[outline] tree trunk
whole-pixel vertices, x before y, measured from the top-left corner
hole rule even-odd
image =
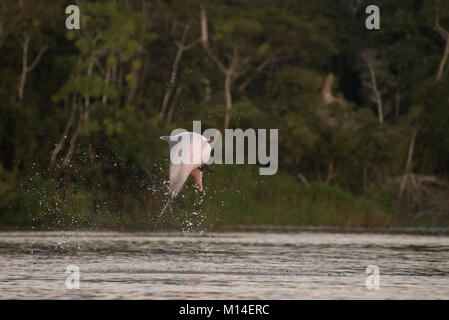
[[[400,104],[401,96],[399,88],[398,88],[396,93],[395,96],[395,117],[398,118],[399,118],[400,110]]]
[[[22,49],[23,47],[22,56],[22,70],[19,82],[18,89],[18,94],[19,100],[22,100],[24,95],[24,89],[26,81],[27,75],[30,72],[35,68],[44,53],[47,49],[47,46],[42,47],[32,64],[28,66],[28,53],[29,49],[30,35],[26,33],[24,41],[22,43]]]
[[[229,68],[225,71],[225,87],[226,107],[224,129],[228,129],[230,125],[232,106],[232,86],[234,78],[234,74],[237,66],[238,60],[238,49],[236,44],[234,43],[233,49],[233,53],[230,64]]]
[[[380,92],[378,88],[377,83],[376,76],[373,64],[371,59],[367,59],[367,63],[370,75],[372,85],[372,89],[374,94],[377,105],[378,111],[378,116],[379,122],[382,126],[383,122],[383,111],[382,100]]]
[[[417,128],[413,128],[412,135],[409,146],[408,154],[405,167],[405,172],[402,179],[399,189],[397,205],[396,211],[398,212],[407,181],[409,177],[411,170],[412,161],[415,143],[417,132]]]
[[[227,71],[225,78],[225,89],[226,107],[225,116],[224,129],[225,129],[229,128],[231,116],[232,106],[232,96],[231,92],[232,82],[232,71]]]
[[[435,9],[436,14],[435,19],[435,29],[442,37],[445,41],[445,47],[442,59],[441,59],[437,74],[436,79],[437,82],[441,80],[443,76],[445,67],[448,59],[449,53],[449,32],[440,25],[440,22],[439,9],[437,6]]]
[[[414,128],[412,132],[411,142],[410,143],[408,155],[405,170],[406,172],[410,172],[411,170],[412,159],[414,150],[415,143],[417,132],[417,128]]]
[[[79,118],[77,126],[73,134],[72,135],[69,146],[69,149],[63,161],[62,166],[63,167],[65,167],[70,163],[72,154],[73,154],[75,144],[80,132],[81,126],[83,122],[83,117],[84,119],[81,109],[79,113]]]
[[[23,99],[24,88],[26,80],[27,74],[27,67],[28,63],[27,61],[30,36],[26,35],[24,40],[22,44],[23,51],[22,52],[22,70],[19,83],[18,92],[19,100]]]
[[[173,118],[174,110],[176,106],[178,100],[184,88],[184,85],[181,85],[177,87],[175,94],[168,112],[167,117],[167,124],[171,123]]]
[[[77,126],[71,138],[68,151],[65,158],[64,158],[62,166],[65,167],[70,163],[73,153],[76,141],[78,137],[83,123],[89,118],[90,97],[87,93],[84,97],[84,112],[79,108],[79,118]],[[87,75],[91,77],[93,70],[94,57],[92,53],[91,59],[88,66]]]
[[[326,184],[324,185],[329,185],[330,183],[335,177],[336,176],[334,172],[333,167],[334,167],[333,160],[331,160],[328,166],[328,171],[326,179],[324,183]]]
[[[443,76],[445,68],[449,55],[449,34],[446,38],[445,50],[444,51],[443,56],[440,63],[437,74],[436,79],[437,82],[441,80]]]
[[[240,73],[238,71],[238,65],[242,63],[239,58],[238,53],[238,48],[237,43],[234,43],[232,57],[230,58],[230,62],[229,67],[226,67],[219,59],[216,55],[214,55],[210,49],[208,41],[207,20],[205,9],[201,7],[201,32],[202,30],[201,41],[202,45],[209,57],[225,75],[225,81],[224,85],[225,93],[226,105],[224,125],[224,129],[229,128],[231,118],[232,104],[232,85],[234,80],[239,77]]]
[[[110,83],[111,77],[111,68],[109,65],[106,70],[105,83],[107,85],[111,84]],[[103,95],[102,98],[102,104],[105,105],[107,104],[107,99],[108,99],[106,95]]]
[[[180,43],[177,44],[178,48],[173,64],[168,87],[166,91],[164,96],[163,101],[159,115],[159,118],[162,118],[165,114],[172,91],[176,84],[176,79],[180,62],[183,54],[186,48],[185,43],[189,28],[190,28],[190,23],[187,23],[182,34]]]
[[[201,41],[203,45],[203,47],[208,47],[208,34],[207,19],[206,12],[204,8],[205,7],[201,7],[200,15],[201,17]]]
[[[76,100],[76,95],[73,95],[72,101],[72,105],[70,115],[68,121],[59,141],[52,153],[50,161],[50,168],[53,168],[55,164],[56,158],[60,151],[61,151],[64,144],[67,138],[69,131],[73,124],[75,117],[75,112],[77,107]]]
[[[139,75],[140,71],[138,68],[132,67],[131,76],[131,82],[129,85],[128,93],[126,101],[126,105],[132,105],[136,94],[139,82]]]

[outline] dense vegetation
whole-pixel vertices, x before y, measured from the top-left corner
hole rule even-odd
[[[267,224],[373,226],[427,223],[447,225],[449,220],[449,2],[434,0],[386,0],[380,1],[332,0],[296,1],[238,0],[218,1],[182,0],[165,1],[156,0],[77,1],[81,11],[81,30],[66,30],[64,8],[72,2],[47,0],[29,1],[1,0],[0,6],[0,220],[3,225],[68,228],[79,227],[136,227],[236,224]],[[161,220],[155,219],[165,200],[168,156],[168,147],[158,138],[176,128],[192,129],[192,120],[201,120],[203,128],[279,128],[279,172],[273,176],[259,176],[255,166],[215,165],[216,175],[204,177],[207,195],[199,195],[190,181],[171,211]],[[366,6],[374,3],[381,8],[381,30],[365,29]]]

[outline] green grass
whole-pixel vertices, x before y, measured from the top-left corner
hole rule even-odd
[[[385,213],[375,206],[373,202],[365,198],[355,196],[337,186],[327,185],[320,183],[312,183],[308,186],[300,182],[296,178],[281,173],[271,176],[259,176],[255,168],[244,166],[232,170],[223,166],[217,169],[217,176],[212,178],[205,177],[205,183],[210,189],[214,188],[213,196],[205,201],[203,210],[207,213],[207,219],[224,225],[235,224],[260,224],[283,225],[314,226],[370,227],[380,227],[389,226],[391,221],[391,215]]]
[[[107,209],[95,210],[93,196],[87,192],[72,186],[61,191],[48,181],[35,179],[19,188],[16,204],[0,214],[0,223],[3,227],[10,226],[21,228],[32,227],[36,229],[69,229],[84,230],[89,229],[144,230],[156,228],[162,229],[193,230],[209,230],[219,227],[241,225],[311,226],[356,228],[360,227],[373,228],[381,228],[393,226],[449,226],[449,221],[422,220],[405,219],[394,215],[393,210],[383,203],[376,203],[367,197],[357,196],[337,185],[326,185],[322,183],[313,183],[306,185],[290,175],[280,172],[272,176],[259,176],[257,166],[241,165],[237,166],[225,165],[215,165],[216,175],[204,175],[203,182],[207,194],[200,194],[195,188],[193,179],[189,179],[182,191],[162,218],[157,217],[165,201],[163,196],[156,197],[147,205],[141,201],[131,192],[120,195],[122,206],[121,210],[113,211]]]

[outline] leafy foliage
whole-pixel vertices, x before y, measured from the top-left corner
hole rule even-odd
[[[95,221],[115,228],[122,221],[136,225],[147,225],[150,217],[156,215],[164,198],[168,148],[158,138],[176,128],[191,129],[192,120],[202,120],[203,127],[221,128],[225,114],[224,82],[222,72],[210,57],[214,56],[227,68],[232,64],[234,51],[238,53],[239,64],[231,86],[232,101],[231,126],[243,128],[279,128],[280,171],[272,183],[248,184],[246,189],[207,176],[207,188],[229,192],[232,200],[220,192],[205,202],[206,210],[224,213],[226,222],[364,225],[389,224],[396,205],[392,200],[386,208],[379,196],[385,184],[404,174],[412,127],[418,130],[411,169],[418,174],[438,177],[446,182],[449,172],[449,62],[444,63],[443,55],[446,41],[436,29],[437,17],[441,28],[449,31],[449,9],[445,1],[397,0],[374,1],[381,7],[381,30],[369,31],[364,28],[365,8],[371,1],[227,1],[81,1],[81,30],[64,29],[65,3],[46,0],[34,2],[4,0],[0,8],[0,220],[11,224],[88,225]],[[23,70],[24,38],[30,36],[27,56],[30,64],[45,44],[48,49],[27,76],[23,98],[16,93]],[[257,172],[222,166],[219,177],[260,181]],[[208,39],[211,49],[208,56],[201,41],[201,8],[207,13]],[[329,90],[335,99],[330,103],[323,98],[324,86],[331,72],[336,77]],[[377,83],[375,87],[363,52],[372,52],[372,64]],[[384,124],[379,123],[376,88],[382,101]],[[224,201],[238,203],[225,212],[221,208]],[[168,97],[166,113],[160,112],[164,97]],[[252,211],[266,212],[260,218],[250,215]],[[436,79],[438,69],[442,65],[442,79]],[[380,197],[395,198],[391,193]],[[311,219],[307,213],[320,215]],[[185,195],[195,198],[190,190]]]

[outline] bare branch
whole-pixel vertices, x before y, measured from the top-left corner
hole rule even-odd
[[[186,49],[185,43],[190,26],[190,22],[188,22],[185,27],[181,38],[180,42],[174,41],[178,48],[173,64],[168,87],[165,92],[161,108],[159,115],[159,118],[162,118],[166,112],[167,106],[174,87],[175,87],[178,70],[181,59],[183,54]],[[187,46],[191,47],[198,42],[196,40]]]
[[[170,124],[172,121],[173,116],[175,107],[176,107],[177,102],[184,88],[184,84],[182,84],[176,88],[176,91],[170,107],[167,116],[167,124]]]
[[[308,188],[310,185],[308,181],[305,176],[301,173],[298,173],[297,176],[301,182],[303,182]]]
[[[277,60],[275,52],[270,54],[268,54],[264,60],[258,65],[256,69],[256,73],[260,73],[268,66],[272,64]],[[243,83],[242,82],[238,88],[239,91],[242,91],[248,86],[252,79],[253,78],[249,77]]]
[[[201,19],[201,40],[204,47],[209,47],[208,40],[208,34],[207,19],[206,12],[204,8],[205,7],[201,7],[201,13],[200,11]]]
[[[42,47],[37,56],[31,65],[27,67],[27,72],[31,72],[36,66],[40,60],[42,56],[48,48],[48,46],[46,45],[43,47]]]
[[[374,98],[378,108],[378,116],[379,122],[382,126],[383,122],[383,115],[382,96],[377,84],[375,68],[374,64],[375,60],[375,52],[372,50],[367,50],[362,53],[362,58],[365,62],[370,75],[371,85],[371,90],[372,88]]]
[[[417,131],[417,128],[413,128],[412,135],[409,146],[407,159],[405,167],[405,173],[400,184],[399,188],[397,204],[396,209],[398,212],[402,198],[405,188],[407,181],[408,180],[410,176],[412,160],[414,149]]]
[[[208,55],[215,63],[224,74],[226,74],[227,70],[224,64],[218,59],[216,55],[213,54],[209,46],[208,37],[207,17],[206,14],[204,7],[202,7],[201,10],[201,42],[203,47],[205,51]]]
[[[54,167],[55,162],[58,154],[61,151],[64,144],[67,138],[69,131],[73,124],[75,117],[75,112],[77,107],[76,100],[76,95],[73,95],[72,106],[69,118],[65,128],[60,138],[60,139],[52,153],[50,161],[50,168]]]
[[[193,41],[189,44],[184,46],[184,51],[187,51],[191,49],[202,40],[199,39],[197,39]]]
[[[443,55],[440,62],[437,74],[436,79],[437,82],[441,80],[445,72],[444,71],[447,61],[449,57],[449,32],[444,28],[440,25],[440,18],[439,9],[440,8],[436,7],[435,14],[435,30],[442,36],[445,41],[445,47]]]
[[[449,37],[449,32],[440,25],[440,17],[438,8],[436,8],[435,21],[435,30],[445,39]]]
[[[18,92],[19,100],[22,100],[24,95],[24,91],[27,75],[30,72],[34,69],[40,60],[45,51],[47,50],[48,46],[46,45],[41,49],[32,64],[28,66],[28,57],[29,45],[31,37],[30,34],[26,33],[24,39],[20,43],[22,47],[22,69],[19,82],[18,88]]]

